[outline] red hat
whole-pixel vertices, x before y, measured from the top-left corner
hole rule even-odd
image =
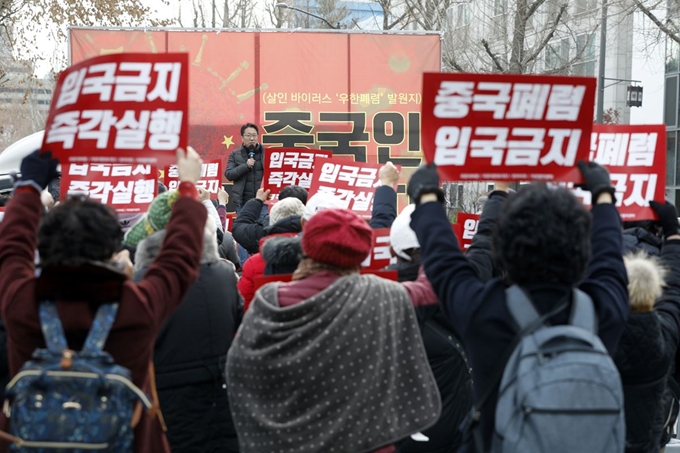
[[[302,238],[302,246],[306,256],[316,261],[332,265],[341,268],[350,268],[359,266],[369,254],[373,245],[373,231],[365,221],[349,210],[341,209],[326,209],[317,213],[305,223]]]

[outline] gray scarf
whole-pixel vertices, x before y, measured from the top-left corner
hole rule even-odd
[[[406,290],[398,284],[372,276],[356,274],[340,278],[320,293],[296,305],[280,308],[277,299],[278,283],[268,284],[259,291],[246,314],[228,354],[227,371],[229,399],[242,453],[301,452],[370,452],[427,428],[436,422],[441,410],[440,397],[427,360],[414,310]]]

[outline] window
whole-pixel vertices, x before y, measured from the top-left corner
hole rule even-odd
[[[679,68],[678,62],[678,58],[680,53],[680,46],[674,40],[670,39],[666,39],[666,73],[677,72]]]
[[[561,68],[566,68],[566,65],[569,59],[569,40],[565,38],[560,41],[555,41],[547,45],[545,51],[545,70],[548,72],[554,72]]]
[[[496,16],[505,14],[507,10],[507,0],[494,0],[494,6],[493,15]]]
[[[678,78],[677,76],[666,77],[665,90],[665,124],[670,127],[676,127],[677,112]]]
[[[575,14],[579,14],[594,10],[598,7],[597,0],[575,0]]]
[[[667,133],[667,172],[666,179],[667,177],[666,186],[675,186],[676,152],[676,131],[672,131]]]
[[[576,55],[578,63],[573,65],[573,70],[571,74],[581,76],[595,76],[596,53],[595,46],[595,33],[588,35],[578,35],[576,42]]]
[[[456,19],[455,26],[456,28],[461,27],[468,26],[471,21],[471,10],[469,4],[458,4],[456,11]]]
[[[547,0],[546,5],[546,17],[547,25],[553,24],[556,20],[558,16],[561,6],[560,2],[557,0]]]

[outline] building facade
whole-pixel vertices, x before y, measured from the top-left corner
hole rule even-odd
[[[666,43],[665,74],[664,109],[664,121],[666,125],[667,133],[667,151],[666,192],[666,198],[677,206],[680,206],[680,156],[678,156],[678,135],[680,132],[680,105],[679,98],[680,92],[679,88],[680,78],[680,46],[673,40],[667,38]]]

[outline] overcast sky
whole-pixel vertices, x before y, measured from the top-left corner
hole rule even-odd
[[[631,108],[631,124],[646,124],[661,123],[663,119],[664,61],[665,47],[663,43],[650,48],[648,40],[640,39],[634,38],[634,51],[632,73],[632,79],[641,80],[644,88],[643,104],[642,108]],[[178,17],[179,5],[183,4],[183,16],[190,20],[192,14],[191,9],[191,2],[186,0],[169,0],[169,6],[164,5],[161,0],[143,0],[144,3],[158,11],[158,19]],[[38,75],[45,75],[51,68],[51,62],[49,56],[57,52],[66,52],[66,48],[56,49],[52,40],[47,35],[41,40],[40,53],[46,57],[46,61],[38,66]],[[639,30],[642,26],[642,14],[637,14],[635,28]],[[260,17],[265,18],[261,0],[253,0],[260,4]]]

